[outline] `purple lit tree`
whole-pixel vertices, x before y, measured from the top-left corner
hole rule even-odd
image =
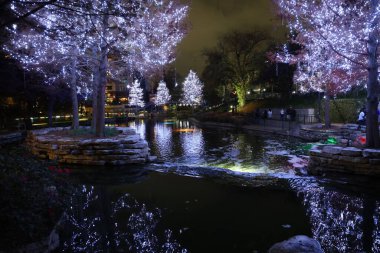
[[[124,1],[116,3],[110,0],[99,0],[93,1],[83,0],[77,3],[67,3],[63,0],[59,0],[50,5],[46,5],[43,9],[30,15],[31,23],[36,24],[42,34],[62,43],[66,42],[76,49],[79,58],[86,59],[86,69],[92,71],[91,77],[93,85],[93,126],[97,136],[104,136],[105,96],[105,89],[108,77],[125,80],[125,76],[136,70],[144,72],[150,69],[167,63],[173,60],[175,47],[179,41],[183,38],[185,29],[184,22],[188,8],[170,0]],[[12,4],[12,10],[20,16],[25,12],[22,5]],[[155,33],[159,36],[161,40],[157,39]]]
[[[276,0],[275,0],[280,10],[281,15],[287,19],[291,34],[300,34],[304,38],[306,49],[312,41],[309,51],[315,50],[320,51],[325,49],[332,53],[327,57],[338,58],[339,60],[334,63],[340,65],[335,69],[347,70],[355,76],[360,76],[360,73],[366,73],[367,87],[367,146],[372,147],[380,147],[377,109],[379,100],[379,92],[380,94],[378,67],[379,56],[378,49],[380,37],[379,31],[380,11],[380,4],[379,0],[363,1],[365,0],[355,1],[336,0],[328,1],[325,0],[319,1]],[[318,59],[320,63],[323,64],[322,59]]]
[[[33,71],[38,73],[43,76],[44,80],[47,85],[52,85],[61,82],[66,83],[70,87],[71,93],[73,119],[72,126],[73,129],[77,129],[79,125],[78,103],[77,92],[78,88],[85,85],[87,76],[84,71],[79,69],[78,61],[79,61],[77,48],[75,48],[68,43],[56,39],[54,40],[44,34],[39,33],[34,29],[25,29],[20,30],[15,26],[14,28],[9,30],[10,41],[2,47],[12,57],[18,60],[22,66],[27,71]]]
[[[294,83],[298,85],[298,91],[302,93],[306,93],[311,91],[324,92],[325,96],[325,108],[324,112],[325,120],[325,127],[331,127],[330,112],[330,99],[340,93],[344,93],[352,89],[353,86],[360,85],[363,81],[363,71],[358,70],[352,71],[352,66],[342,62],[343,58],[335,54],[327,47],[320,47],[320,45],[315,45],[315,41],[307,41],[300,34],[290,41],[301,48],[292,54],[289,53],[286,46],[279,52],[269,57],[276,60],[274,61],[282,62],[297,66],[293,79]]]

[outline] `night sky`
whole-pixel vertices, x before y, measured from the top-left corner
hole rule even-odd
[[[279,22],[274,13],[274,9],[271,0],[192,0],[190,4],[190,9],[189,18],[191,23],[191,27],[189,32],[178,47],[176,65],[177,70],[183,77],[187,75],[189,69],[193,69],[200,75],[204,66],[204,60],[201,54],[202,50],[206,48],[211,48],[215,46],[218,38],[224,34],[232,30],[248,30],[256,27],[264,29],[274,35],[285,34],[278,31],[279,27]]]

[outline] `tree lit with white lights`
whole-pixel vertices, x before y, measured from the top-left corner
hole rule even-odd
[[[143,98],[143,89],[139,86],[141,86],[139,81],[137,80],[135,80],[132,84],[131,88],[130,88],[128,100],[130,106],[144,107],[145,104]]]
[[[332,69],[331,73],[324,73],[321,75],[331,75],[338,70],[345,75],[354,76],[360,81],[362,74],[366,74],[367,84],[367,146],[374,147],[380,147],[377,109],[379,100],[378,65],[379,56],[378,51],[378,42],[380,38],[379,30],[380,4],[379,0],[349,2],[344,0],[318,1],[276,0],[280,10],[282,17],[286,18],[292,36],[297,37],[311,54],[326,51],[328,54],[322,53],[330,60],[326,61],[323,57],[319,57],[312,59],[318,64],[325,64],[324,69]],[[342,90],[349,89],[353,82],[351,78],[341,77],[343,75],[334,75],[339,81],[339,85],[342,85]],[[344,81],[349,79],[348,83]]]
[[[92,126],[98,136],[104,136],[105,104],[105,88],[109,77],[120,80],[124,80],[136,71],[142,74],[162,67],[175,59],[175,48],[185,35],[186,27],[184,22],[188,11],[188,7],[171,0],[123,1],[98,0],[94,1],[83,0],[75,3],[67,3],[63,0],[59,0],[28,16],[29,22],[33,24],[33,28],[24,29],[23,32],[37,33],[53,41],[52,45],[54,53],[64,48],[70,49],[65,55],[75,56],[76,69],[80,66],[88,71],[88,79],[92,80],[93,104],[93,122]],[[11,7],[13,12],[21,16],[28,11],[28,6],[15,3]],[[46,57],[40,61],[48,63],[49,59],[57,54],[47,54],[37,44],[33,53],[38,55],[43,53]],[[57,62],[63,70],[67,64]],[[11,43],[18,43],[16,37]]]
[[[158,105],[164,105],[169,103],[171,99],[171,96],[165,82],[164,81],[160,81],[157,90],[156,100],[155,104]]]
[[[182,96],[182,100],[181,102],[188,105],[197,106],[201,104],[202,103],[203,95],[203,84],[198,77],[194,71],[190,70],[189,74],[188,75],[184,81],[183,84],[182,92],[183,92]]]

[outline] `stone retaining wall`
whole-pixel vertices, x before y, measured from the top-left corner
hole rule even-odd
[[[322,175],[327,172],[352,174],[356,175],[373,176],[380,177],[380,149],[364,149],[352,147],[344,147],[332,145],[326,145],[324,146],[319,146],[311,150],[310,151],[310,158],[308,166],[308,171],[314,175]]]
[[[0,145],[15,143],[21,142],[24,138],[25,136],[26,135],[22,133],[24,132],[18,131],[20,132],[16,132],[5,134],[1,134],[0,137]]]
[[[140,137],[132,128],[117,128],[120,133],[116,136],[112,137],[104,138],[78,139],[73,137],[58,137],[53,133],[56,131],[68,130],[70,128],[64,128],[51,128],[28,131],[26,140],[28,146],[33,154],[40,158],[54,160],[63,163],[72,164],[95,165],[114,165],[139,164],[147,162],[152,157],[149,157],[149,148],[147,142]]]
[[[336,139],[338,144],[346,146],[352,146],[353,144],[361,146],[361,143],[358,143],[358,136],[365,136],[366,127],[362,126],[360,130],[357,130],[358,124],[346,124],[337,129],[322,129],[321,123],[318,128],[315,124],[313,127],[306,126],[302,126],[299,131],[299,137],[305,140],[310,141],[324,141],[328,139],[326,138],[332,137]]]

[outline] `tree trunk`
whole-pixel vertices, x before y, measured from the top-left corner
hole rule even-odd
[[[105,137],[105,91],[107,80],[108,56],[108,47],[106,39],[108,34],[108,22],[109,16],[105,14],[102,18],[102,27],[103,33],[100,51],[99,74],[99,80],[97,93],[97,101],[96,124],[96,130],[95,135],[98,137]],[[105,8],[107,8],[107,2],[103,1]]]
[[[366,128],[366,135],[367,147],[376,148],[380,147],[380,143],[378,121],[378,116],[377,111],[379,99],[378,98],[379,87],[378,80],[378,67],[377,58],[378,54],[377,51],[379,36],[378,32],[376,28],[378,24],[378,18],[375,18],[372,22],[371,26],[371,30],[367,44],[368,58],[368,72],[367,95],[367,105]],[[376,11],[378,6],[379,0],[371,0],[372,16],[376,15]]]
[[[55,97],[54,95],[50,95],[48,101],[48,126],[51,127],[53,126],[53,114],[55,101]]]
[[[76,73],[77,67],[77,60],[74,56],[74,58],[71,63],[71,74],[70,72],[71,77],[70,82],[70,86],[72,105],[72,115],[73,113],[72,122],[72,129],[78,129],[79,127],[79,112],[78,107],[77,86],[77,71]],[[73,51],[73,55],[77,55],[77,51],[75,48]]]
[[[324,107],[325,107],[324,109],[325,113],[324,114],[325,124],[325,128],[329,128],[331,127],[330,110],[330,106],[331,102],[330,95],[326,93],[325,98],[326,96]]]
[[[106,73],[107,67],[107,56],[106,54],[101,58],[103,58],[100,64],[99,77],[99,81],[97,93],[97,97],[96,126],[96,136],[99,137],[104,137],[105,133],[104,134],[105,126],[105,90],[107,79]]]
[[[92,111],[91,128],[93,132],[96,132],[97,112],[98,95],[99,79],[99,62],[97,61],[98,57],[98,54],[97,45],[94,45],[92,49],[92,56],[94,60],[93,66],[92,69],[93,78],[92,82]]]
[[[93,83],[92,106],[92,115],[91,124],[91,128],[95,133],[96,127],[97,118],[97,114],[98,92],[98,85],[99,81],[95,79],[94,78]]]

